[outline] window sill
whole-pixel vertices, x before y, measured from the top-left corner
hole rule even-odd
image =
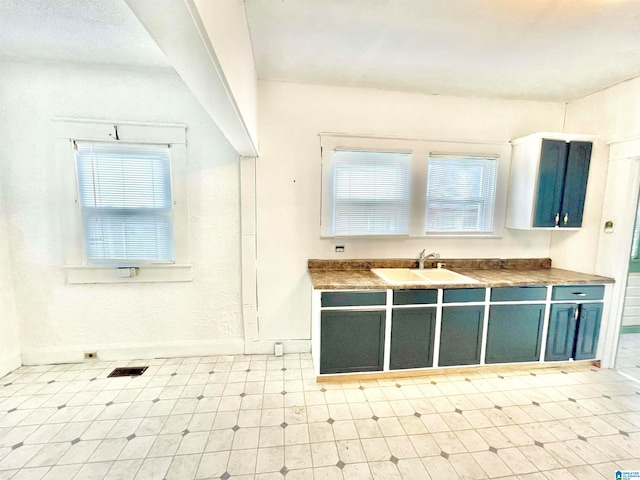
[[[139,274],[134,277],[117,277],[117,267],[109,266],[102,267],[81,265],[63,266],[67,273],[67,284],[124,283],[176,282],[188,282],[192,281],[192,265],[188,264],[173,264],[171,265],[151,265],[139,267]]]
[[[444,233],[440,234],[432,233],[422,235],[408,235],[404,234],[398,235],[367,235],[337,236],[320,235],[321,239],[347,240],[352,239],[414,239],[437,238],[458,238],[481,239],[497,239],[501,238],[505,235],[497,234],[453,233]]]

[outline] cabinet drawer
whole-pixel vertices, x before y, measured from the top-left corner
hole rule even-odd
[[[393,305],[429,304],[433,304],[437,303],[437,290],[433,289],[428,290],[418,289],[409,290],[393,290]]]
[[[492,288],[491,293],[491,302],[504,301],[538,301],[546,299],[546,287],[525,287],[506,287]]]
[[[362,306],[386,305],[386,292],[323,292],[321,295],[321,307]]]
[[[466,288],[464,289],[445,289],[443,293],[443,302],[446,303],[469,302],[483,302],[485,299],[485,288]]]
[[[599,300],[603,298],[604,294],[604,285],[580,285],[578,286],[559,286],[553,287],[552,300]]]

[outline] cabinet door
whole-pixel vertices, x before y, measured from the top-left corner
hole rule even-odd
[[[545,309],[545,305],[494,305],[490,306],[487,337],[486,358],[486,363],[529,362],[540,360],[541,338]]]
[[[569,143],[569,148],[565,178],[560,223],[560,227],[581,227],[586,191],[592,146],[591,142],[579,142],[575,141]]]
[[[396,369],[431,367],[433,363],[433,352],[436,311],[435,307],[424,308],[394,309],[392,315],[390,363],[390,369]]]
[[[567,142],[559,140],[542,140],[541,154],[540,159],[538,177],[538,182],[533,224],[534,227],[554,227],[556,224],[556,216],[561,211],[561,207],[564,187],[565,175],[567,156]]]
[[[476,306],[460,306],[442,307],[440,346],[439,361],[439,366],[470,365],[480,363],[480,358],[484,313],[484,305]]]
[[[322,311],[321,319],[320,374],[333,373],[370,371],[378,371],[383,369],[384,334],[385,328],[385,311]]]
[[[579,360],[592,359],[596,358],[597,349],[603,304],[598,303],[592,304],[584,304],[580,306],[580,310],[575,346],[574,360]]]
[[[545,361],[557,361],[570,359],[572,355],[575,341],[576,327],[576,312],[579,306],[575,304],[553,304],[551,308],[546,346]]]

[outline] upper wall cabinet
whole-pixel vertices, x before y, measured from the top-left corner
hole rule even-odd
[[[525,137],[512,141],[513,146],[511,170],[511,178],[506,227],[516,229],[581,228],[592,145],[593,136],[552,133],[542,133]]]

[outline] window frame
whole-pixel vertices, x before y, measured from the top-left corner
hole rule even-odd
[[[321,175],[320,238],[394,238],[500,238],[504,236],[511,157],[511,142],[440,140],[432,140],[392,137],[386,137],[332,133],[320,133]],[[333,155],[334,150],[361,150],[411,153],[411,162],[409,230],[408,235],[385,235],[339,236],[332,233],[333,221],[331,217],[333,201],[332,197]],[[455,155],[487,157],[491,156],[498,159],[493,228],[491,232],[427,232],[425,223],[426,213],[426,197],[428,166],[428,159],[431,154],[438,155]]]
[[[187,183],[188,179],[187,162],[186,126],[181,124],[161,124],[134,122],[54,118],[52,122],[56,163],[58,171],[58,193],[61,228],[61,246],[64,257],[62,262],[68,283],[134,283],[143,282],[192,281],[192,271]],[[160,144],[169,145],[171,150],[171,180],[173,203],[174,263],[162,263],[131,265],[138,268],[138,275],[130,277],[118,277],[117,265],[88,265],[85,260],[83,230],[77,182],[75,154],[73,140],[86,143],[101,143]]]
[[[425,234],[441,234],[446,233],[467,234],[471,233],[481,235],[492,232],[494,228],[495,218],[495,205],[497,193],[499,158],[493,155],[465,154],[437,154],[432,152],[429,156],[426,181],[427,185],[425,197]],[[442,162],[443,166],[447,161],[463,160],[475,161],[490,160],[495,162],[492,166],[495,176],[490,183],[493,188],[493,196],[491,199],[491,230],[430,230],[428,226],[428,219],[430,196],[429,198],[430,167],[429,162]],[[475,203],[481,211],[486,211],[489,197],[481,196],[466,196],[464,199]]]
[[[173,212],[174,208],[171,166],[172,160],[171,146],[167,144],[144,144],[124,142],[90,142],[74,140],[74,151],[78,199],[82,198],[83,189],[80,182],[81,170],[80,165],[83,154],[80,150],[91,149],[92,159],[107,151],[111,155],[130,155],[138,148],[142,149],[146,146],[158,147],[167,150],[162,155],[167,163],[166,167],[159,169],[162,173],[162,183],[168,183],[168,189],[165,188],[159,191],[169,195],[164,197],[166,202],[164,207],[144,207],[136,206],[102,207],[88,204],[80,199],[78,203],[81,214],[83,230],[83,242],[84,264],[90,266],[140,267],[140,266],[175,263],[175,250],[173,244]],[[155,225],[157,217],[163,217],[163,211],[169,216],[171,237],[169,242],[171,258],[161,259],[110,258],[90,257],[88,249],[87,228],[85,224],[87,217],[94,217],[102,219],[108,219],[113,216],[137,217],[135,216],[153,217]],[[96,180],[96,176],[94,173],[85,188],[86,193],[91,193],[90,198],[100,197],[99,191],[109,187]],[[126,153],[116,150],[123,147],[131,150]],[[147,161],[154,155],[148,151]],[[98,148],[98,152],[94,157],[93,148]],[[91,160],[92,173],[95,163]],[[123,183],[118,182],[118,187],[122,187]],[[118,200],[126,197],[118,195]]]

